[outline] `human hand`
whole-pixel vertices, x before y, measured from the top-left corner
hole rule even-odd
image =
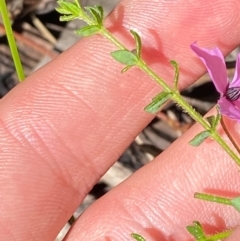
[[[36,72],[2,99],[0,105],[0,144],[1,148],[0,167],[1,229],[0,240],[39,240],[52,241],[93,186],[115,161],[136,136],[150,121],[152,116],[144,112],[143,108],[159,90],[158,86],[137,69],[132,69],[124,75],[120,75],[121,65],[113,61],[108,54],[116,48],[106,40],[99,36],[84,39],[42,69]],[[193,199],[193,192],[211,190],[222,194],[237,193],[240,179],[238,168],[215,142],[207,142],[197,148],[192,147],[187,144],[201,129],[197,124],[153,161],[137,172],[130,178],[97,201],[81,215],[65,240],[131,240],[130,233],[136,232],[142,235],[148,240],[190,240],[185,228],[195,220],[199,220],[209,232],[221,231],[227,228],[237,226],[238,213],[230,207],[205,202]],[[182,0],[153,2],[132,0],[122,2],[108,18],[106,23],[112,32],[130,46],[132,42],[125,28],[137,28],[143,39],[144,57],[159,74],[171,84],[173,77],[169,59],[174,59],[179,63],[181,75],[179,85],[183,88],[194,82],[205,70],[199,60],[190,49],[189,45],[197,40],[202,46],[209,47],[217,46],[226,54],[239,44],[240,31],[239,2],[234,0],[195,1],[187,2]],[[236,139],[239,132],[239,125],[231,123],[230,127],[235,131]]]

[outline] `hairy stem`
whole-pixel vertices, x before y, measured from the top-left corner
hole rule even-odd
[[[194,198],[208,201],[217,203],[221,204],[228,205],[232,206],[231,199],[218,196],[208,194],[200,193],[195,193],[194,196]]]

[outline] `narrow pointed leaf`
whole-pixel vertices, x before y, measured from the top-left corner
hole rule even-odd
[[[67,9],[70,13],[71,14],[76,15],[74,16],[80,15],[78,14],[82,11],[81,10],[75,3],[62,1],[58,1],[57,3],[59,4],[61,8],[65,9],[67,12]]]
[[[137,64],[138,63],[138,59],[136,55],[133,55],[135,54],[127,50],[117,50],[119,51],[115,51],[111,53],[111,56],[117,61],[121,63],[126,65],[130,65],[132,66]]]
[[[186,227],[186,228],[190,234],[192,234],[196,240],[205,240],[206,238],[205,234],[204,233],[203,229],[201,225],[198,221],[194,221],[193,224],[194,225],[190,225]]]
[[[195,136],[189,143],[191,145],[196,147],[203,143],[210,135],[210,132],[208,131],[204,131],[200,133]]]
[[[146,241],[141,235],[134,233],[131,234],[131,235],[135,240],[140,241]]]
[[[95,5],[96,10],[98,11],[101,18],[102,20],[104,17],[104,11],[103,7],[99,5]]]
[[[127,65],[126,67],[122,69],[121,73],[124,73],[134,66],[130,65]]]
[[[57,5],[58,5],[62,8],[64,8],[65,5],[63,5],[65,1],[61,0],[57,0],[59,1],[56,1]]]
[[[76,0],[74,1],[77,7],[80,8],[81,8],[80,4],[80,0]]]
[[[168,101],[171,95],[171,94],[168,93],[164,91],[162,91],[162,92],[153,98],[151,103],[147,105],[144,109],[146,112],[153,113],[155,113],[159,111],[160,107]]]
[[[215,121],[213,125],[214,130],[215,129],[221,120],[221,116],[222,118],[220,111],[218,107],[216,108],[217,110],[217,115],[215,119]]]
[[[141,57],[142,45],[141,39],[137,32],[136,32],[132,30],[130,30],[130,31],[133,36],[135,40],[136,48],[136,53],[138,57]]]
[[[91,26],[86,26],[82,28],[75,31],[76,34],[82,36],[86,37],[98,33],[99,30],[99,26],[95,25],[89,25]]]
[[[231,200],[232,207],[233,206],[239,213],[240,211],[240,197],[238,197]]]
[[[54,9],[61,14],[66,14],[67,15],[72,13],[68,10],[60,7],[58,7]]]
[[[175,70],[174,82],[175,90],[178,90],[178,86],[179,74],[179,66],[177,62],[173,60],[170,60],[171,65],[172,65]]]
[[[73,15],[63,15],[65,16],[60,16],[59,20],[63,22],[66,21],[70,21],[75,19],[77,18]]]
[[[211,127],[213,127],[216,120],[216,117],[214,116],[209,116],[207,117],[206,118],[207,122],[209,123]]]
[[[87,6],[84,8],[90,12],[92,16],[99,25],[103,25],[102,24],[103,19],[102,19],[100,14],[98,10],[94,7],[90,6]]]
[[[212,129],[215,129],[219,123],[221,119],[221,115],[217,107],[218,112],[216,116],[212,116],[206,117],[207,122],[209,123]]]
[[[57,11],[62,14],[62,12],[66,12],[63,14],[69,14],[73,13],[69,10],[70,9],[65,6],[63,1],[57,1],[57,4],[60,6],[56,8]]]

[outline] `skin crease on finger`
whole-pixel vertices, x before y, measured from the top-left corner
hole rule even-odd
[[[144,113],[143,108],[160,89],[149,78],[138,70],[134,69],[123,75],[119,74],[122,66],[111,59],[108,54],[116,48],[99,35],[83,40],[43,68],[35,73],[0,101],[0,147],[1,151],[0,164],[0,200],[0,221],[1,225],[0,240],[39,240],[52,241],[91,188],[151,119],[150,115]],[[130,240],[129,234],[133,231],[141,233],[151,240],[189,240],[184,227],[195,219],[203,222],[208,230],[219,230],[237,225],[237,214],[231,208],[192,200],[193,192],[208,189],[235,193],[238,189],[239,177],[237,167],[215,143],[208,142],[195,150],[186,143],[200,128],[194,127],[156,160],[138,172],[130,179],[92,206],[76,223],[67,240]],[[239,44],[240,31],[239,2],[235,0],[195,1],[128,1],[122,2],[108,18],[106,23],[110,30],[129,47],[134,48],[126,29],[132,28],[138,31],[143,38],[144,51],[143,55],[147,62],[167,81],[172,82],[173,72],[167,60],[173,59],[180,63],[181,70],[180,87],[185,87],[190,84],[205,71],[203,66],[191,51],[189,45],[197,40],[200,46],[209,47],[217,46],[226,54]]]

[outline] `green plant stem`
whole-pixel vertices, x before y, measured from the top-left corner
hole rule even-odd
[[[179,105],[197,122],[206,130],[210,130],[211,134],[211,136],[229,155],[236,163],[239,167],[240,165],[240,159],[233,150],[229,147],[216,130],[217,129],[211,129],[210,125],[188,102],[184,100],[178,91],[168,86],[150,67],[146,64],[142,58],[139,58],[139,60],[138,67],[144,72],[148,75],[160,85],[166,92],[171,93],[172,97],[172,100]],[[110,41],[117,47],[121,50],[127,50],[127,48],[119,41],[118,41],[103,25],[98,33],[102,35]],[[81,15],[81,19],[87,23],[87,24],[92,25],[96,24],[84,11]]]
[[[100,34],[102,34],[102,35],[113,43],[121,50],[127,50],[127,48],[119,41],[104,27],[100,30]]]
[[[3,21],[5,29],[6,29],[6,33],[9,44],[9,45],[13,59],[17,74],[20,82],[24,80],[25,78],[25,77],[22,65],[20,59],[16,44],[11,25],[7,8],[5,1],[6,0],[0,0],[0,9],[2,16]]]
[[[218,196],[212,195],[201,193],[195,193],[194,196],[194,198],[203,200],[217,203],[227,205],[232,206],[231,199]]]

